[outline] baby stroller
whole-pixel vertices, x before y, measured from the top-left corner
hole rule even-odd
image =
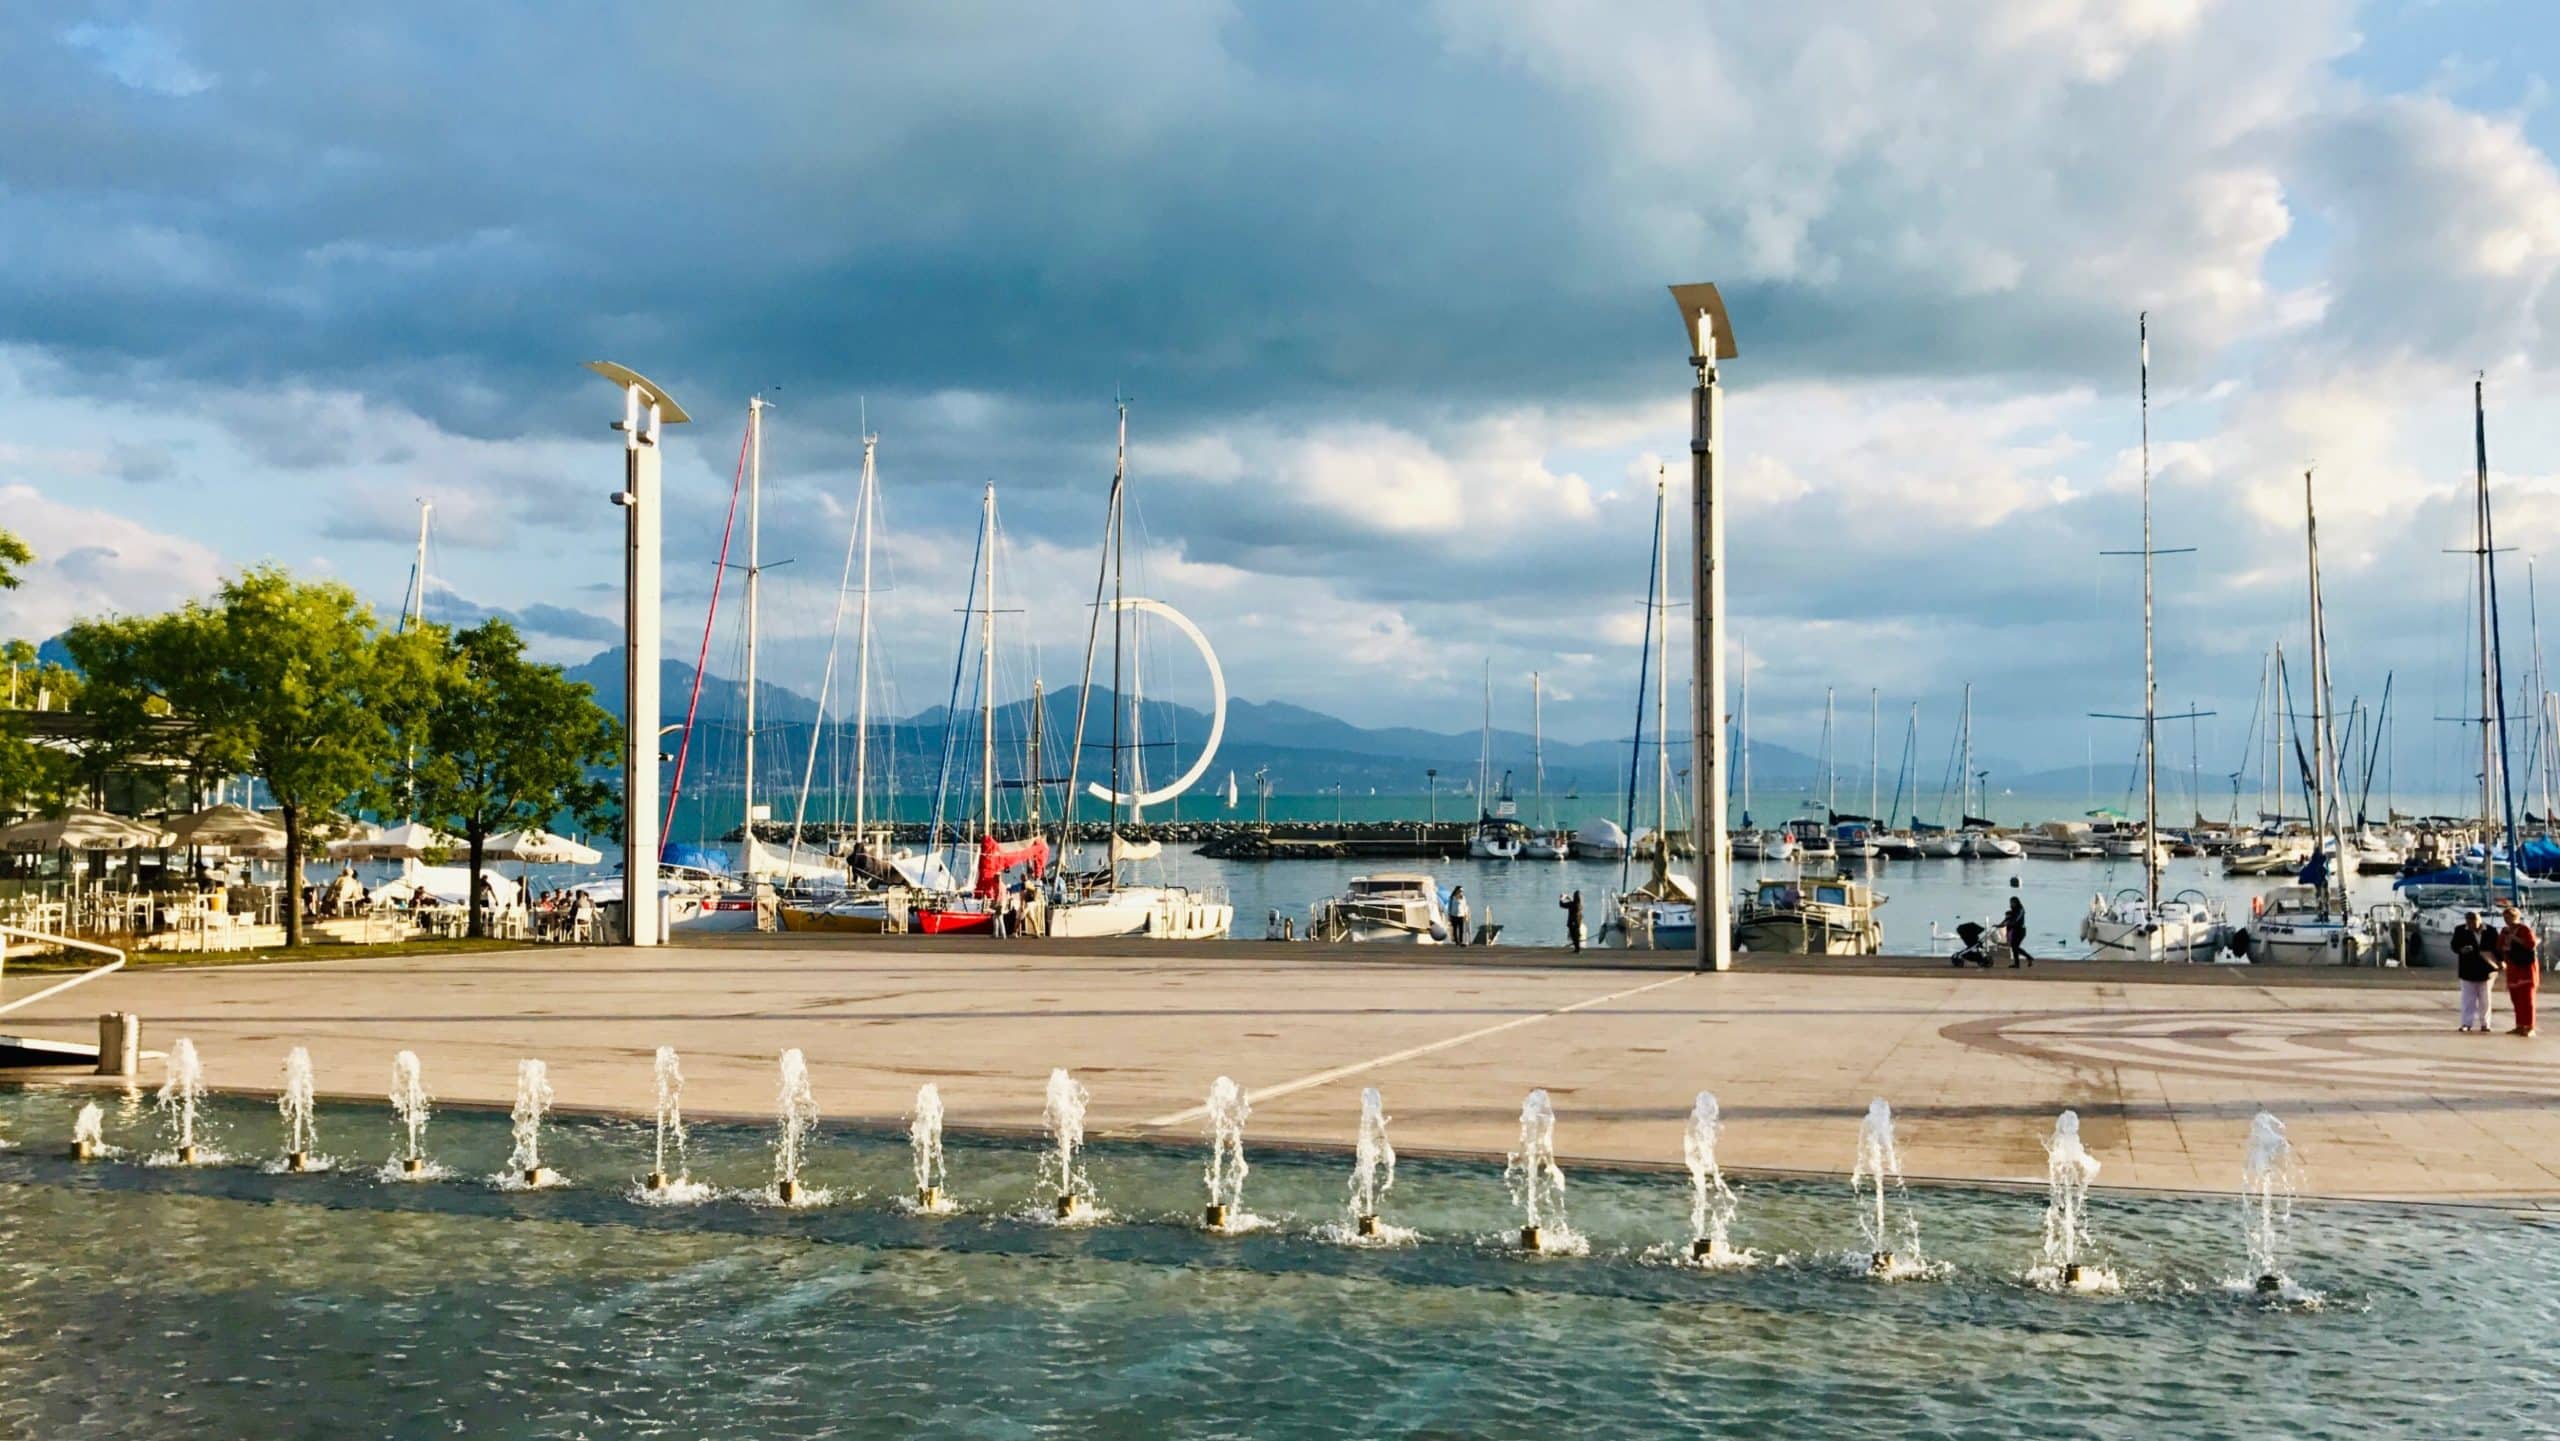
[[[1968,921],[1959,924],[1955,930],[1963,946],[1951,955],[1951,965],[1959,969],[1968,964],[1988,970],[1999,960],[2014,958],[2012,949],[1999,933],[1977,922]]]

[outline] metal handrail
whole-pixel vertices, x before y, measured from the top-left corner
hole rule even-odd
[[[28,996],[0,1005],[0,1015],[25,1007],[122,968],[126,964],[127,954],[118,948],[53,934],[0,925],[0,938],[17,938],[100,954],[111,958],[107,964],[64,980]],[[0,943],[0,979],[5,977],[6,945]]]

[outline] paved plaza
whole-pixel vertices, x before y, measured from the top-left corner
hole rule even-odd
[[[442,1102],[506,1104],[519,1057],[545,1058],[564,1107],[646,1112],[654,1047],[682,1051],[690,1113],[760,1118],[770,1109],[778,1050],[803,1048],[828,1118],[895,1123],[923,1080],[939,1082],[954,1127],[1034,1130],[1049,1068],[1071,1066],[1092,1090],[1095,1133],[1193,1135],[1211,1079],[1232,1074],[1250,1093],[1254,1143],[1346,1144],[1364,1085],[1384,1091],[1400,1150],[1499,1155],[1512,1140],[1523,1093],[1544,1086],[1555,1100],[1560,1150],[1577,1161],[1676,1166],[1692,1096],[1712,1088],[1724,1103],[1727,1165],[1774,1172],[1842,1172],[1870,1097],[1893,1103],[1912,1176],[2040,1183],[2053,1113],[2075,1107],[2109,1186],[2224,1191],[2235,1185],[2250,1114],[2264,1107],[2286,1119],[2307,1168],[2307,1190],[2325,1195],[2560,1206],[2560,1107],[2552,1104],[2554,1040],[2456,1034],[2450,977],[2050,967],[2018,975],[1913,967],[1743,969],[1726,975],[1529,963],[1538,952],[1509,952],[1507,965],[1255,943],[1166,948],[784,937],[645,951],[566,949],[121,972],[11,1016],[2,1028],[57,1039],[93,1039],[99,1011],[140,1013],[148,1049],[194,1037],[214,1086],[271,1092],[286,1048],[309,1047],[324,1094],[379,1099],[396,1049],[416,1049]]]

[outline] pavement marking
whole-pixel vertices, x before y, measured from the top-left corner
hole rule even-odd
[[[1247,1103],[1257,1103],[1326,1084],[1358,1073],[1431,1054],[1542,1021],[1657,990],[1692,978],[1697,972],[1683,972],[1673,976],[1462,1033],[1452,1037],[1324,1070],[1267,1087],[1246,1091]],[[1209,1110],[1205,1103],[1173,1113],[1140,1121],[1131,1130],[1161,1129],[1205,1117]]]

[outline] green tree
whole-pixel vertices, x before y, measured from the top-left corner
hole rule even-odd
[[[34,556],[30,548],[16,536],[4,529],[0,529],[0,590],[17,588],[20,583],[19,570],[33,563]]]
[[[488,838],[505,830],[538,828],[565,814],[591,830],[605,826],[615,813],[615,790],[594,773],[620,757],[621,729],[615,718],[596,703],[590,686],[568,680],[559,667],[527,661],[517,632],[504,620],[492,619],[449,636],[429,707],[414,734],[407,785],[418,817],[462,838],[467,845],[471,903],[469,934],[485,934],[480,887]]]
[[[77,624],[65,637],[74,657],[91,676],[92,707],[108,746],[143,744],[137,734],[153,714],[172,714],[185,724],[190,763],[206,774],[246,772],[262,782],[281,810],[288,886],[299,887],[306,822],[319,811],[382,800],[386,778],[399,767],[399,730],[414,725],[433,693],[442,637],[432,628],[385,636],[367,606],[343,583],[297,581],[277,567],[257,567],[226,582],[212,604],[193,603],[165,616]],[[283,907],[289,946],[303,941],[299,904],[291,897]]]
[[[0,643],[0,664],[7,668],[8,695],[0,700],[0,815],[47,808],[60,802],[71,788],[76,774],[70,758],[60,751],[34,743],[23,713],[38,709],[68,709],[80,690],[80,676],[66,668],[40,661],[36,648],[22,639]]]

